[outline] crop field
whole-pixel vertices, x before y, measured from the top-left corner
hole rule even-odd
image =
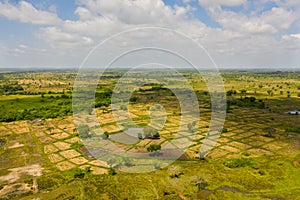
[[[200,119],[189,116],[183,120],[179,103],[172,91],[156,83],[143,86],[133,92],[128,105],[117,111],[117,119],[114,114],[114,108],[110,101],[112,93],[119,78],[124,72],[120,70],[107,72],[97,86],[94,111],[98,121],[90,123],[94,128],[87,131],[82,127],[76,127],[74,120],[85,119],[84,115],[75,119],[72,112],[72,88],[76,75],[75,71],[49,71],[4,73],[0,82],[0,199],[207,199],[300,199],[300,115],[292,115],[287,113],[300,108],[300,71],[221,71],[226,91],[227,108],[225,124],[213,149],[201,160],[199,151],[207,135],[210,123],[212,109],[208,89],[203,79],[193,71],[187,70],[180,71],[193,87],[199,104]],[[105,137],[119,148],[131,153],[146,153],[155,147],[163,147],[170,143],[180,148],[186,144],[190,144],[184,151],[184,155],[170,165],[148,173],[127,173],[105,161],[96,159],[84,145],[83,138],[92,142],[91,135]],[[146,136],[145,130],[143,135],[138,127],[146,130],[148,125],[156,132]],[[157,121],[151,120],[150,109],[157,109]],[[136,127],[129,127],[128,115]],[[127,131],[137,136],[131,137],[123,133]],[[189,129],[193,129],[193,135],[187,134]],[[176,82],[176,79],[170,79],[166,82]],[[178,82],[178,88],[184,83]],[[138,79],[130,79],[132,83]],[[179,127],[182,120],[183,127]]]

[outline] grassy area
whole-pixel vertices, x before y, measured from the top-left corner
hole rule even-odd
[[[193,86],[198,99],[201,116],[198,127],[192,127],[195,131],[195,138],[189,138],[184,135],[185,130],[180,130],[181,139],[192,141],[191,145],[185,152],[186,156],[184,160],[177,160],[168,167],[149,173],[132,174],[110,169],[107,163],[94,159],[84,147],[81,142],[71,116],[71,86],[74,81],[74,72],[44,72],[5,74],[0,82],[1,88],[8,89],[0,98],[0,154],[1,158],[0,173],[0,199],[152,199],[285,199],[298,200],[300,195],[300,151],[299,116],[284,114],[300,106],[300,99],[297,94],[300,90],[299,72],[248,72],[226,71],[222,72],[227,93],[227,98],[229,107],[224,128],[213,150],[207,154],[205,160],[199,160],[199,150],[208,131],[211,114],[209,94],[203,80],[191,71],[183,71],[184,76]],[[149,109],[158,102],[163,106],[167,113],[165,125],[158,131],[158,138],[141,138],[134,144],[115,143],[120,148],[133,152],[145,152],[150,146],[164,145],[171,142],[178,130],[180,119],[180,106],[172,91],[159,84],[149,84],[138,89],[131,95],[129,106],[122,109],[121,113],[128,110],[134,123],[146,127],[150,122]],[[122,72],[111,71],[101,80],[96,93],[96,111],[100,126],[108,135],[121,132],[128,129],[127,121],[122,119],[118,122],[123,126],[119,128],[109,105],[112,91]],[[184,124],[186,129],[193,124],[194,118]],[[91,134],[96,135],[98,126],[90,130]],[[7,87],[11,82],[15,87]],[[16,90],[20,85],[24,90]],[[37,118],[45,120],[33,120]]]
[[[31,120],[39,118],[43,119],[50,118],[55,118],[61,116],[66,116],[72,114],[71,109],[71,95],[46,95],[32,96],[14,95],[13,97],[7,98],[5,95],[3,99],[1,96],[0,105],[0,121],[5,122],[21,120]]]

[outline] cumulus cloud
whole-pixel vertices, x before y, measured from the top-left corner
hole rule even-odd
[[[191,11],[198,12],[188,4],[194,0],[183,0],[183,6],[175,5],[168,5],[161,0],[76,0],[77,7],[73,14],[80,18],[76,20],[63,20],[59,18],[55,12],[55,8],[49,8],[51,12],[36,9],[32,4],[22,1],[17,4],[5,3],[0,3],[0,14],[11,20],[17,20],[21,22],[35,24],[44,26],[37,26],[40,31],[36,34],[40,41],[44,41],[48,46],[54,49],[53,54],[61,54],[70,53],[83,56],[95,45],[112,35],[131,28],[154,26],[165,27],[182,32],[200,43],[217,58],[222,66],[237,65],[244,63],[248,63],[252,65],[262,63],[275,63],[270,59],[276,55],[277,59],[288,60],[289,51],[299,48],[299,29],[295,29],[300,17],[299,11],[300,7],[298,1],[292,0],[271,0],[277,5],[272,8],[265,9],[264,7],[256,12],[247,11],[247,12],[226,9],[222,6],[234,7],[235,6],[243,6],[243,9],[252,9],[247,7],[250,1],[244,0],[198,0],[199,4],[205,8],[212,21],[217,22],[220,27],[210,27],[210,24],[203,22],[195,17],[191,17]],[[137,33],[130,38],[126,38],[126,40],[134,40],[146,44],[146,37]],[[180,41],[170,41],[170,45],[180,45]],[[18,46],[19,54],[27,49],[21,46]],[[123,41],[116,45],[116,49],[127,43]],[[263,6],[268,0],[261,0],[259,5]],[[168,36],[161,38],[156,38],[167,42]],[[61,60],[66,59],[63,56]]]
[[[220,9],[222,8],[214,7],[208,9],[211,17],[219,23],[225,30],[229,30],[244,34],[274,34],[289,28],[292,24],[296,22],[299,18],[296,13],[284,8],[274,7],[271,9],[263,12],[259,15],[251,15],[249,16],[245,14],[240,12],[227,11]]]
[[[0,2],[0,15],[1,15],[11,20],[16,20],[21,22],[34,24],[41,25],[56,25],[60,23],[61,21],[59,17],[54,13],[38,10],[32,6],[33,5],[25,1],[20,1],[17,5],[13,5],[9,3],[4,3]]]
[[[90,11],[96,16],[101,16],[110,19],[114,21],[119,21],[128,24],[142,24],[157,23],[161,21],[178,20],[182,19],[191,8],[188,6],[184,7],[176,6],[173,8],[167,5],[161,0],[134,0],[136,1],[128,0],[113,0],[109,1],[105,0],[78,0],[78,3],[82,6],[86,7]]]
[[[79,15],[81,21],[82,19],[82,21],[91,20],[93,18],[93,14],[86,8],[82,7],[77,7],[76,11],[75,9],[75,14]]]
[[[182,0],[183,3],[188,3],[196,1],[197,0]]]
[[[92,45],[93,45],[93,39],[89,37],[78,35],[80,34],[73,34],[65,32],[58,28],[54,27],[45,27],[47,28],[42,28],[39,34],[38,35],[41,39],[45,40],[47,44],[53,48],[58,50],[62,49],[67,50],[76,51],[76,49],[81,50]]]
[[[239,6],[244,4],[248,1],[246,0],[199,0],[199,4],[205,7],[214,6]]]
[[[264,12],[261,17],[262,20],[266,23],[270,24],[278,30],[287,29],[298,19],[297,15],[291,11],[288,10],[283,8],[273,7],[270,11]]]

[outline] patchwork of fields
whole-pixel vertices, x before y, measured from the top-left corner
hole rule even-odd
[[[185,134],[193,118],[186,119],[184,126],[186,130],[178,130],[181,119],[180,110],[175,97],[167,90],[154,88],[159,95],[148,88],[134,93],[136,100],[127,107],[132,121],[138,126],[144,126],[150,123],[149,109],[158,101],[166,110],[166,120],[163,127],[153,122],[152,127],[158,129],[159,138],[139,138],[136,142],[127,144],[115,141],[116,136],[129,128],[126,119],[119,115],[117,124],[110,106],[103,105],[95,109],[98,119],[101,133],[106,132],[112,142],[120,148],[130,153],[146,153],[150,146],[172,144],[174,136],[184,144],[190,142],[190,146],[184,150],[185,156],[165,168],[150,173],[128,174],[111,168],[111,164],[94,158],[83,145],[72,116],[68,113],[60,113],[58,117],[42,119],[14,120],[7,122],[0,122],[0,199],[83,199],[83,193],[86,198],[113,199],[300,199],[300,136],[299,115],[287,115],[286,112],[297,108],[300,104],[298,96],[300,92],[299,73],[260,73],[224,72],[224,80],[227,93],[227,116],[221,135],[213,149],[206,155],[205,160],[199,160],[199,150],[208,132],[211,113],[209,98],[203,81],[194,77],[186,72],[188,79],[194,86],[199,101],[200,117],[193,136]],[[55,103],[49,100],[58,96],[57,101],[66,102],[71,98],[61,97],[62,90],[71,91],[68,83],[74,83],[66,71],[62,78],[51,83],[50,79],[56,72],[35,75],[46,81],[32,81],[32,75],[6,75],[11,78],[17,77],[18,83],[28,91],[43,92],[39,94],[8,94],[0,97],[1,113],[4,114],[8,111],[22,113],[26,107],[23,103],[35,98],[38,106],[57,105],[64,109],[71,104]],[[115,78],[104,79],[98,92],[101,94],[114,87]],[[97,130],[90,130],[92,134],[97,135]],[[9,84],[7,79],[0,84]],[[256,97],[251,102],[249,97]],[[49,93],[50,88],[55,89]],[[10,105],[5,105],[9,101]]]

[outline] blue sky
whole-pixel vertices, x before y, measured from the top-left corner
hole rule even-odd
[[[205,47],[221,67],[299,67],[299,61],[297,57],[300,47],[300,2],[296,0],[260,0],[256,1],[246,0],[128,0],[47,0],[43,1],[37,0],[12,1],[0,0],[0,67],[12,67],[25,66],[32,67],[47,66],[51,67],[70,66],[77,67],[86,54],[97,44],[113,34],[136,27],[151,26],[164,27],[180,31],[199,42]]]

